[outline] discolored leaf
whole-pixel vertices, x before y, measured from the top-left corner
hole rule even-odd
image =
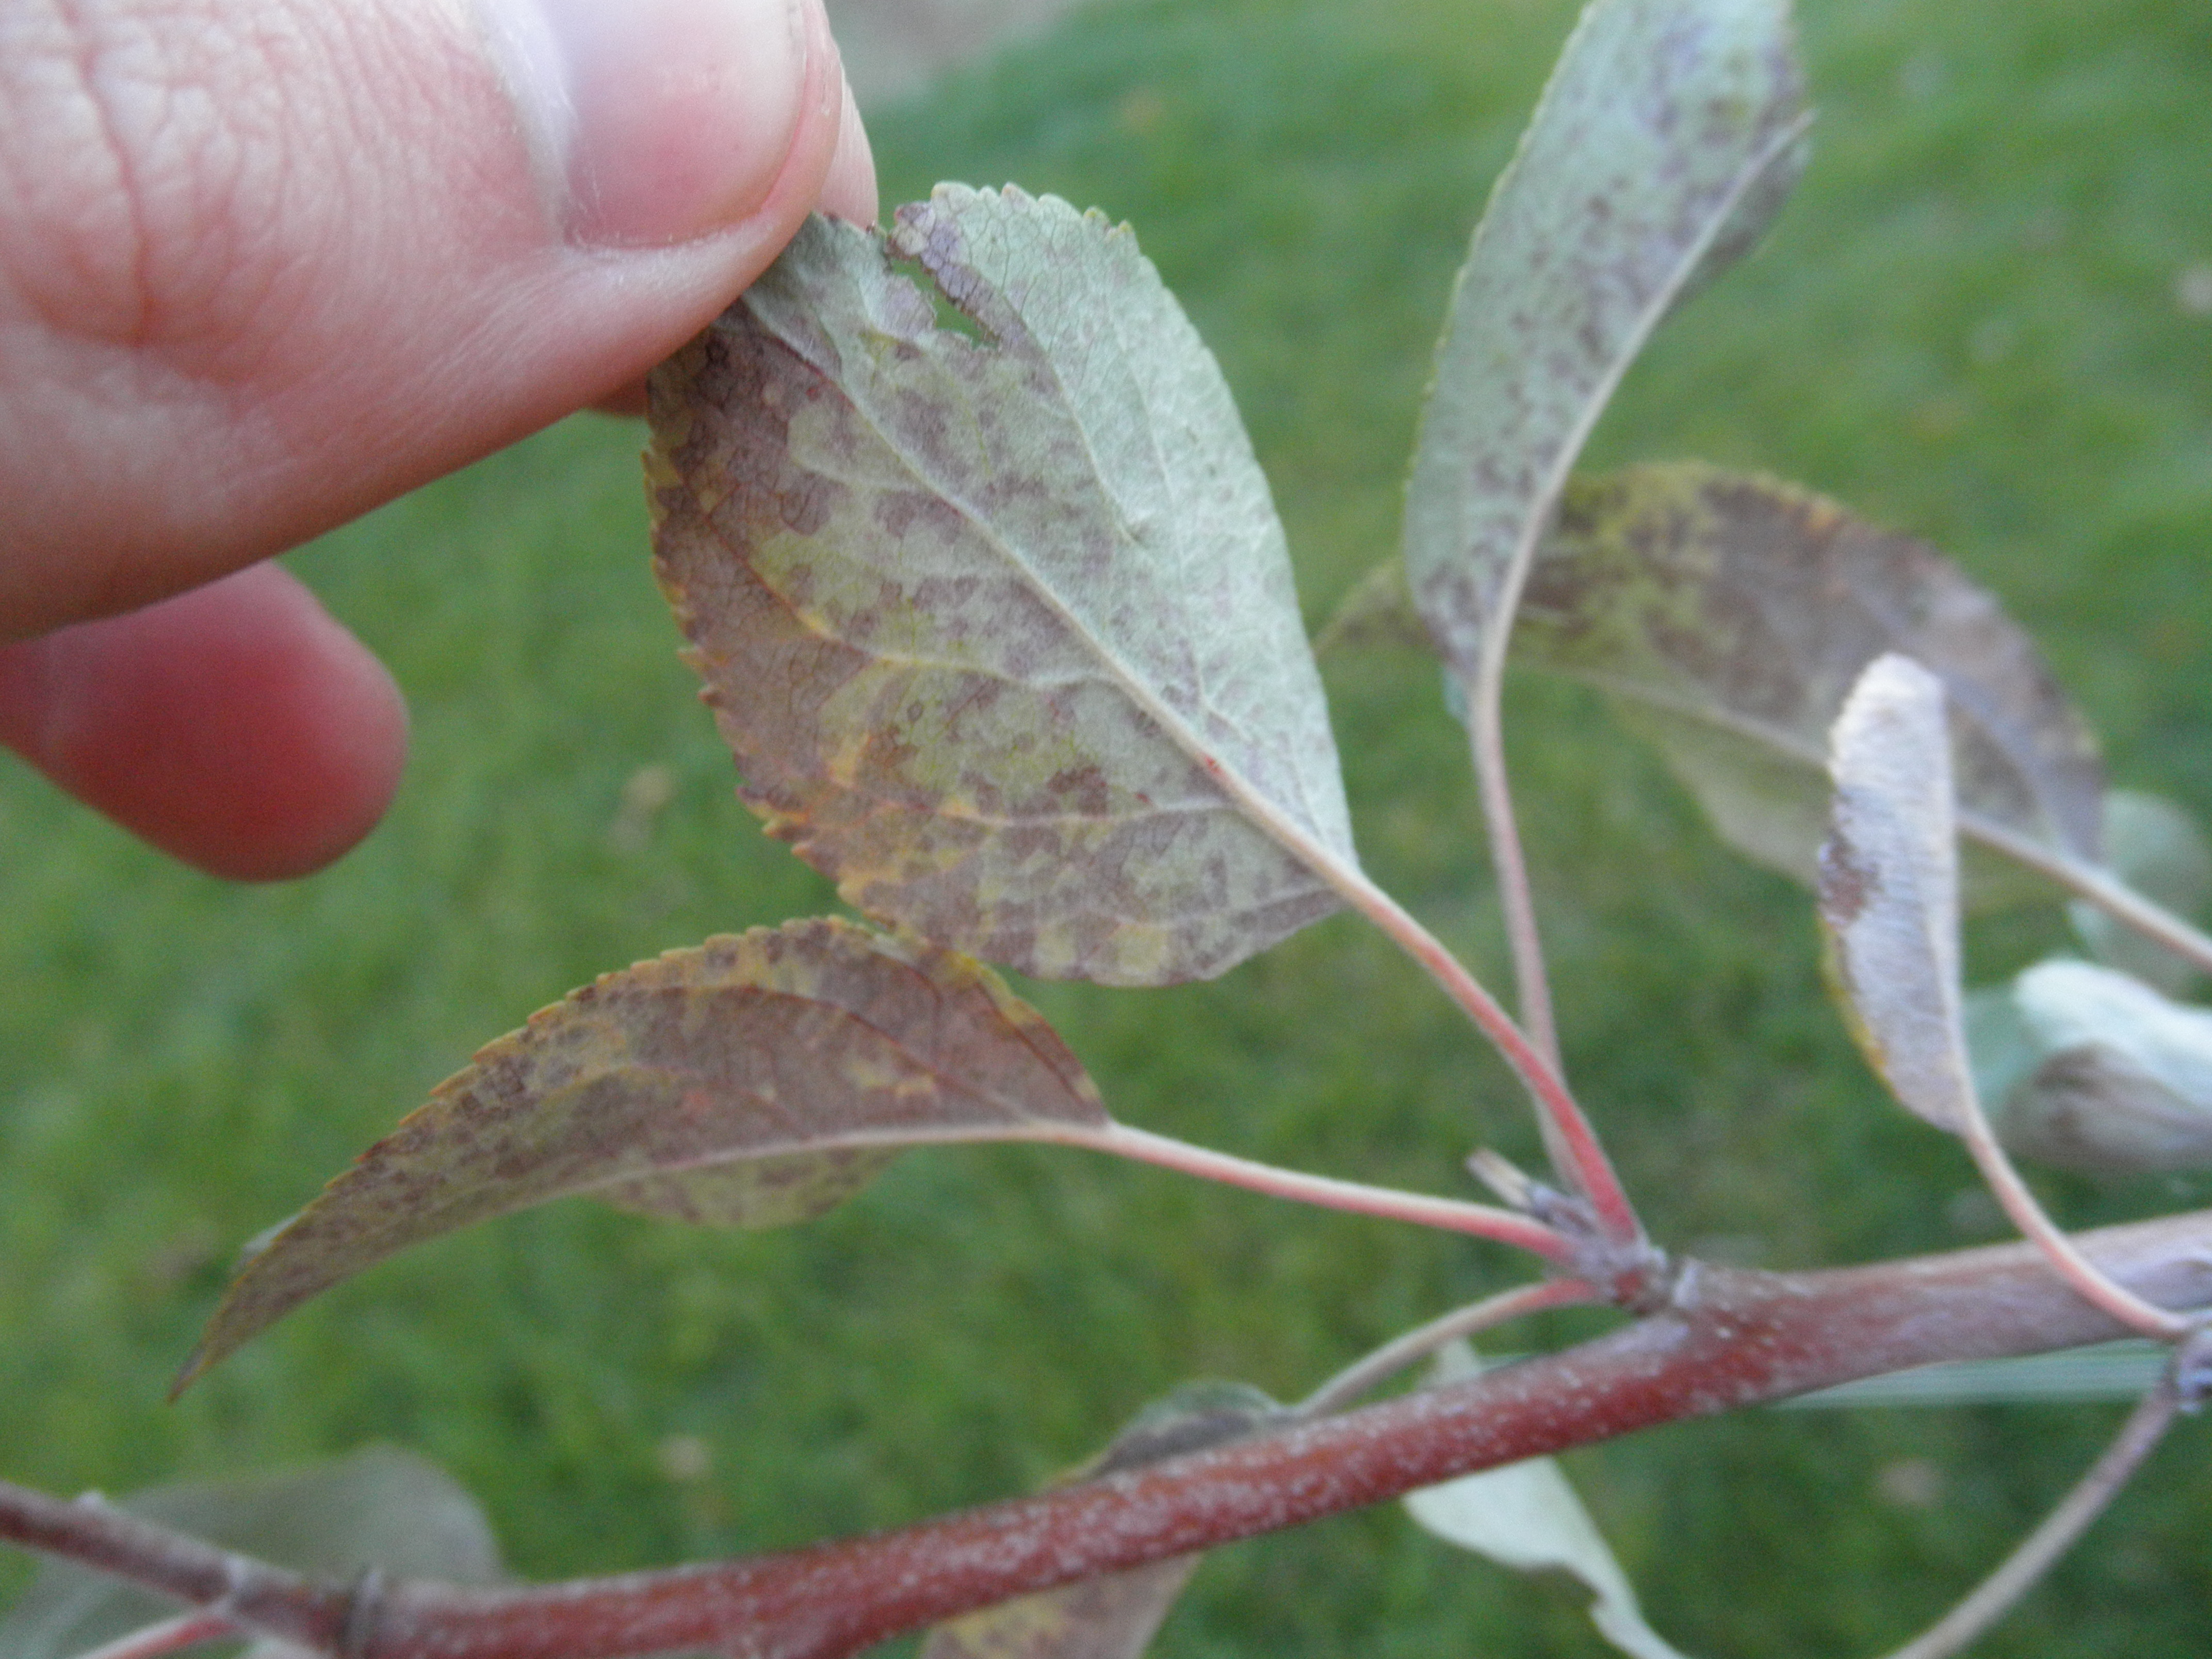
[[[1577,1579],[1591,1592],[1591,1620],[1613,1645],[1640,1659],[1682,1659],[1645,1621],[1632,1585],[1555,1460],[1546,1456],[1499,1467],[1409,1493],[1402,1502],[1423,1529],[1445,1540],[1522,1573],[1565,1571]],[[1471,1349],[1461,1343],[1439,1352],[1433,1379],[1441,1382],[1479,1373],[1480,1367]]]
[[[2179,1005],[2127,974],[2085,963],[2054,959],[2021,974],[2007,993],[1981,994],[1993,1002],[1969,1028],[1978,1078],[1987,1081],[1997,1133],[2009,1151],[2063,1167],[2126,1174],[2212,1165],[2212,1010]]]
[[[1819,908],[1834,979],[1855,1038],[1899,1101],[1926,1121],[1956,1133],[1966,1122],[1973,1086],[1964,1038],[1960,980],[1958,884],[1952,777],[1942,682],[1909,658],[1885,653],[1868,667],[1846,700],[1831,739],[1835,794],[1831,834],[1821,851]]]
[[[982,1609],[936,1627],[922,1647],[922,1659],[1138,1659],[1202,1558],[1192,1555],[1165,1559],[1135,1570],[1088,1579]],[[1073,1474],[1069,1480],[1087,1480],[1222,1444],[1287,1419],[1284,1409],[1258,1390],[1238,1383],[1204,1382],[1186,1385],[1146,1408],[1097,1458]]]
[[[1049,1127],[1104,1127],[1109,1121],[1092,1083],[1045,1023],[980,963],[927,945],[884,937],[849,923],[819,919],[726,937],[602,977],[489,1047],[244,1261],[183,1376],[185,1382],[304,1299],[403,1248],[476,1222],[562,1196],[585,1193],[629,1207],[723,1224],[766,1227],[806,1218],[842,1200],[902,1148],[934,1142],[1040,1137]]]
[[[2027,636],[1991,599],[1923,542],[1874,529],[1820,497],[1780,483],[1690,463],[1631,468],[1570,490],[1548,553],[1532,574],[1514,640],[1517,663],[1576,677],[1608,693],[1657,744],[1730,842],[1760,861],[1810,884],[1826,812],[1827,732],[1861,672],[1886,650],[1912,657],[1944,682],[1962,829],[1984,842],[2014,838],[2092,864],[2100,854],[2102,776],[2094,740]],[[2021,892],[1988,864],[1969,873],[1978,896],[1994,902]]]
[[[1322,870],[1355,860],[1332,733],[1300,621],[1279,522],[1220,373],[1127,231],[1057,201],[947,186],[900,212],[888,238],[817,217],[737,305],[653,379],[657,565],[742,776],[741,796],[860,908],[954,947],[1044,975],[1146,984],[1215,975],[1334,908]]]
[[[1873,528],[1826,499],[1778,481],[1677,462],[1572,479],[1530,574],[1511,638],[1514,665],[1572,677],[1604,692],[1623,721],[1656,744],[1730,845],[1765,866],[1813,887],[1828,817],[1827,733],[1858,674],[1884,650],[1912,656],[1944,681],[1963,833],[1965,898],[1977,908],[2051,895],[2051,886],[1989,848],[2024,842],[2058,858],[2095,864],[2102,847],[2103,776],[2094,738],[2027,637],[1988,595],[1925,543]],[[1394,560],[1355,585],[1321,635],[1335,650],[1419,643],[1409,592]],[[2151,892],[2187,913],[2185,895]]]
[[[342,1459],[276,1474],[149,1487],[115,1500],[127,1513],[293,1570],[347,1581],[374,1567],[395,1576],[419,1576],[456,1583],[494,1583],[503,1576],[496,1542],[476,1501],[443,1471],[414,1454],[378,1445]],[[176,1604],[106,1573],[49,1557],[29,1589],[0,1623],[0,1652],[11,1659],[67,1659],[177,1612]],[[298,1654],[301,1650],[267,1642],[249,1650],[255,1655]]]
[[[2103,841],[2108,868],[2127,886],[2168,912],[2186,920],[2200,915],[2212,894],[2212,846],[2190,814],[2171,800],[2136,791],[2108,791],[2103,804]],[[2083,901],[2069,906],[2075,929],[2098,959],[2172,995],[2185,992],[2198,975],[2192,963]]]
[[[1470,678],[1512,605],[1522,570],[1590,427],[1652,331],[1686,291],[1750,246],[1801,167],[1804,112],[1787,0],[1597,0],[1584,13],[1476,230],[1450,304],[1408,484],[1404,533],[1407,574],[1421,613],[1454,673]]]

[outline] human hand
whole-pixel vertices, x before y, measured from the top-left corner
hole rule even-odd
[[[817,0],[14,0],[0,10],[0,743],[152,843],[214,873],[252,879],[302,874],[337,857],[372,827],[395,789],[406,740],[404,704],[385,669],[270,556],[586,405],[633,406],[642,374],[701,328],[767,265],[812,208],[867,223],[877,210],[872,162]]]

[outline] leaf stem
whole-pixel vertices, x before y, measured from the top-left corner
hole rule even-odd
[[[1482,666],[1468,695],[1470,741],[1480,797],[1515,971],[1519,1015],[1532,1042],[1557,1073],[1564,1074],[1542,945],[1512,799],[1502,731],[1502,667],[1505,641],[1493,638],[1486,647]],[[1516,607],[1521,582],[1516,579],[1500,597],[1501,613],[1510,627],[1512,612],[1504,608],[1509,601]],[[1562,1149],[1554,1144],[1550,1149],[1563,1178],[1573,1174]],[[1526,562],[1516,561],[1512,577],[1525,577]]]
[[[2089,1261],[2045,1212],[1997,1139],[1970,1079],[1960,1093],[1961,1137],[1994,1195],[2025,1238],[2039,1249],[2058,1275],[2087,1302],[2141,1334],[2168,1341],[2185,1336],[2195,1328],[2195,1322],[2157,1306],[2125,1288]]]
[[[1616,1245],[1634,1245],[1644,1237],[1640,1221],[1592,1126],[1569,1091],[1560,1073],[1473,975],[1406,910],[1357,869],[1331,865],[1322,871],[1342,896],[1425,970],[1499,1051],[1534,1097],[1548,1142],[1560,1148],[1561,1176],[1588,1200],[1605,1237]]]
[[[1281,1169],[1114,1122],[1104,1128],[1053,1126],[1034,1138],[1115,1154],[1273,1196],[1333,1209],[1465,1233],[1510,1244],[1564,1266],[1571,1266],[1580,1254],[1577,1241],[1530,1216],[1503,1208],[1443,1199]]]
[[[2212,976],[2212,938],[2130,888],[2102,866],[2085,864],[1984,815],[1960,809],[1959,824],[1964,834],[2056,882],[2136,932],[2159,944]]]
[[[202,1610],[180,1615],[141,1628],[77,1656],[76,1659],[155,1659],[204,1642],[239,1634],[236,1626],[225,1618]]]
[[[1992,1574],[1929,1629],[1888,1656],[1887,1659],[1949,1659],[2002,1615],[2071,1546],[2123,1487],[2173,1422],[2181,1404],[2171,1373],[2136,1406],[2111,1444],[2060,1504]]]
[[[1522,1285],[1449,1312],[1389,1340],[1327,1381],[1293,1409],[1296,1417],[1321,1417],[1348,1407],[1366,1393],[1451,1342],[1528,1314],[1559,1307],[1590,1304],[1602,1299],[1595,1287],[1580,1279],[1561,1279]]]

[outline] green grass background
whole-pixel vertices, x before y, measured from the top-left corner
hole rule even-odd
[[[719,1236],[564,1203],[417,1250],[307,1307],[170,1407],[161,1398],[241,1241],[290,1211],[486,1039],[597,972],[712,933],[827,908],[829,890],[745,817],[647,574],[633,426],[571,422],[301,551],[294,563],[394,667],[415,708],[415,758],[391,821],[336,870],[288,887],[232,889],[169,866],[10,767],[0,792],[0,1472],[61,1492],[264,1468],[387,1439],[439,1459],[482,1497],[519,1570],[562,1575],[792,1543],[1025,1489],[1091,1450],[1146,1399],[1191,1375],[1232,1376],[1291,1395],[1393,1330],[1504,1281],[1514,1265],[1491,1247],[1295,1210],[1152,1171],[1032,1150],[916,1155],[831,1218],[775,1235]],[[1793,477],[1940,543],[2033,629],[2104,738],[2116,778],[2212,811],[2212,322],[2177,302],[2177,274],[2212,257],[2212,9],[2198,0],[1807,0],[1804,37],[1821,115],[1813,169],[1764,252],[1670,325],[1601,428],[1594,462],[1691,454]],[[872,123],[889,203],[946,177],[1054,191],[1127,218],[1224,362],[1288,520],[1311,617],[1394,543],[1399,485],[1438,309],[1468,228],[1571,19],[1555,0],[1218,0],[1103,6]],[[1804,897],[1723,854],[1660,770],[1577,692],[1534,683],[1513,689],[1511,741],[1573,1073],[1664,1243],[1778,1267],[1851,1261],[1993,1237],[1964,1157],[1884,1101],[1821,1000]],[[1663,1630],[1698,1655],[1858,1655],[1901,1641],[1994,1561],[2102,1443],[2113,1407],[1763,1414],[1668,1429],[1569,1460]],[[1513,1088],[1421,978],[1357,924],[1332,921],[1212,985],[1150,994],[1042,986],[1035,993],[1129,1121],[1285,1163],[1450,1192],[1471,1136],[1532,1152]],[[1383,1510],[1221,1552],[1159,1642],[1166,1656],[1600,1652],[1571,1597],[1455,1555]],[[1423,664],[1370,659],[1329,674],[1364,853],[1373,872],[1493,978],[1504,976],[1463,758]],[[1981,1653],[2184,1656],[2212,1650],[2202,1429],[2191,1426]],[[2208,1200],[2205,1181],[2045,1186],[2082,1223]],[[641,846],[611,838],[626,780],[657,765],[675,787]],[[1978,933],[1975,967],[1993,975],[2057,936],[2032,915]],[[705,1474],[672,1478],[662,1449],[679,1435],[705,1443]],[[1589,1316],[1516,1330],[1520,1345],[1589,1329]]]

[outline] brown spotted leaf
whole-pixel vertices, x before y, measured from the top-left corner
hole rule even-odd
[[[979,1610],[934,1628],[924,1645],[921,1659],[1139,1659],[1202,1558],[1196,1554],[1170,1558],[1127,1571],[1097,1577]],[[1147,1408],[1103,1453],[1069,1479],[1091,1479],[1229,1443],[1286,1419],[1285,1410],[1257,1390],[1238,1383],[1188,1383]]]
[[[1787,0],[1593,0],[1569,40],[1512,162],[1498,183],[1455,286],[1408,483],[1402,542],[1413,597],[1453,673],[1468,681],[1503,636],[1527,565],[1582,444],[1620,379],[1669,309],[1755,240],[1802,169],[1805,110]]]
[[[1811,887],[1828,818],[1827,733],[1857,675],[1885,650],[1911,655],[1945,681],[1959,795],[1968,903],[1985,908],[2050,890],[1990,849],[2027,849],[2041,859],[2095,864],[2101,846],[2102,774],[2094,741],[2027,636],[1987,594],[1924,542],[1874,528],[1826,499],[1778,481],[1680,462],[1574,478],[1531,572],[1511,641],[1514,665],[1568,675],[1604,691],[1625,721],[1655,744],[1731,846]],[[1409,590],[1395,560],[1355,585],[1319,638],[1338,650],[1419,643]]]
[[[1279,522],[1220,373],[1127,231],[1054,200],[942,185],[929,202],[902,209],[888,237],[817,217],[737,305],[653,379],[657,567],[742,775],[741,796],[861,909],[952,947],[1042,975],[1147,984],[1217,974],[1334,908],[1324,871],[1355,860],[1332,733],[1302,629]]]
[[[1827,733],[1862,671],[1885,651],[1909,655],[1940,677],[1946,691],[1961,830],[1983,844],[2093,865],[2099,855],[2103,776],[2094,739],[2027,635],[1990,596],[1923,541],[1873,528],[1826,500],[1792,486],[1688,463],[1632,468],[1571,488],[1550,544],[1532,574],[1514,638],[1516,663],[1574,676],[1610,694],[1634,726],[1651,737],[1732,845],[1810,886],[1826,820]],[[1967,868],[1970,898],[1985,905],[2039,891],[2018,872],[1986,857]]]
[[[1965,1039],[1960,965],[1958,877],[1952,772],[1942,681],[1909,658],[1892,653],[1879,657],[1859,678],[1833,728],[1831,765],[1836,789],[1831,833],[1821,851],[1819,910],[1834,978],[1855,1039],[1901,1103],[1934,1125],[1957,1133],[1969,1117],[1974,1083]]]
[[[558,1196],[588,1194],[630,1208],[721,1224],[767,1227],[805,1218],[841,1202],[903,1147],[949,1141],[1048,1138],[1051,1129],[1103,1128],[1109,1122],[1090,1079],[1042,1020],[973,959],[835,921],[816,919],[720,939],[604,976],[494,1043],[246,1259],[185,1372],[185,1381],[307,1297],[406,1246]]]

